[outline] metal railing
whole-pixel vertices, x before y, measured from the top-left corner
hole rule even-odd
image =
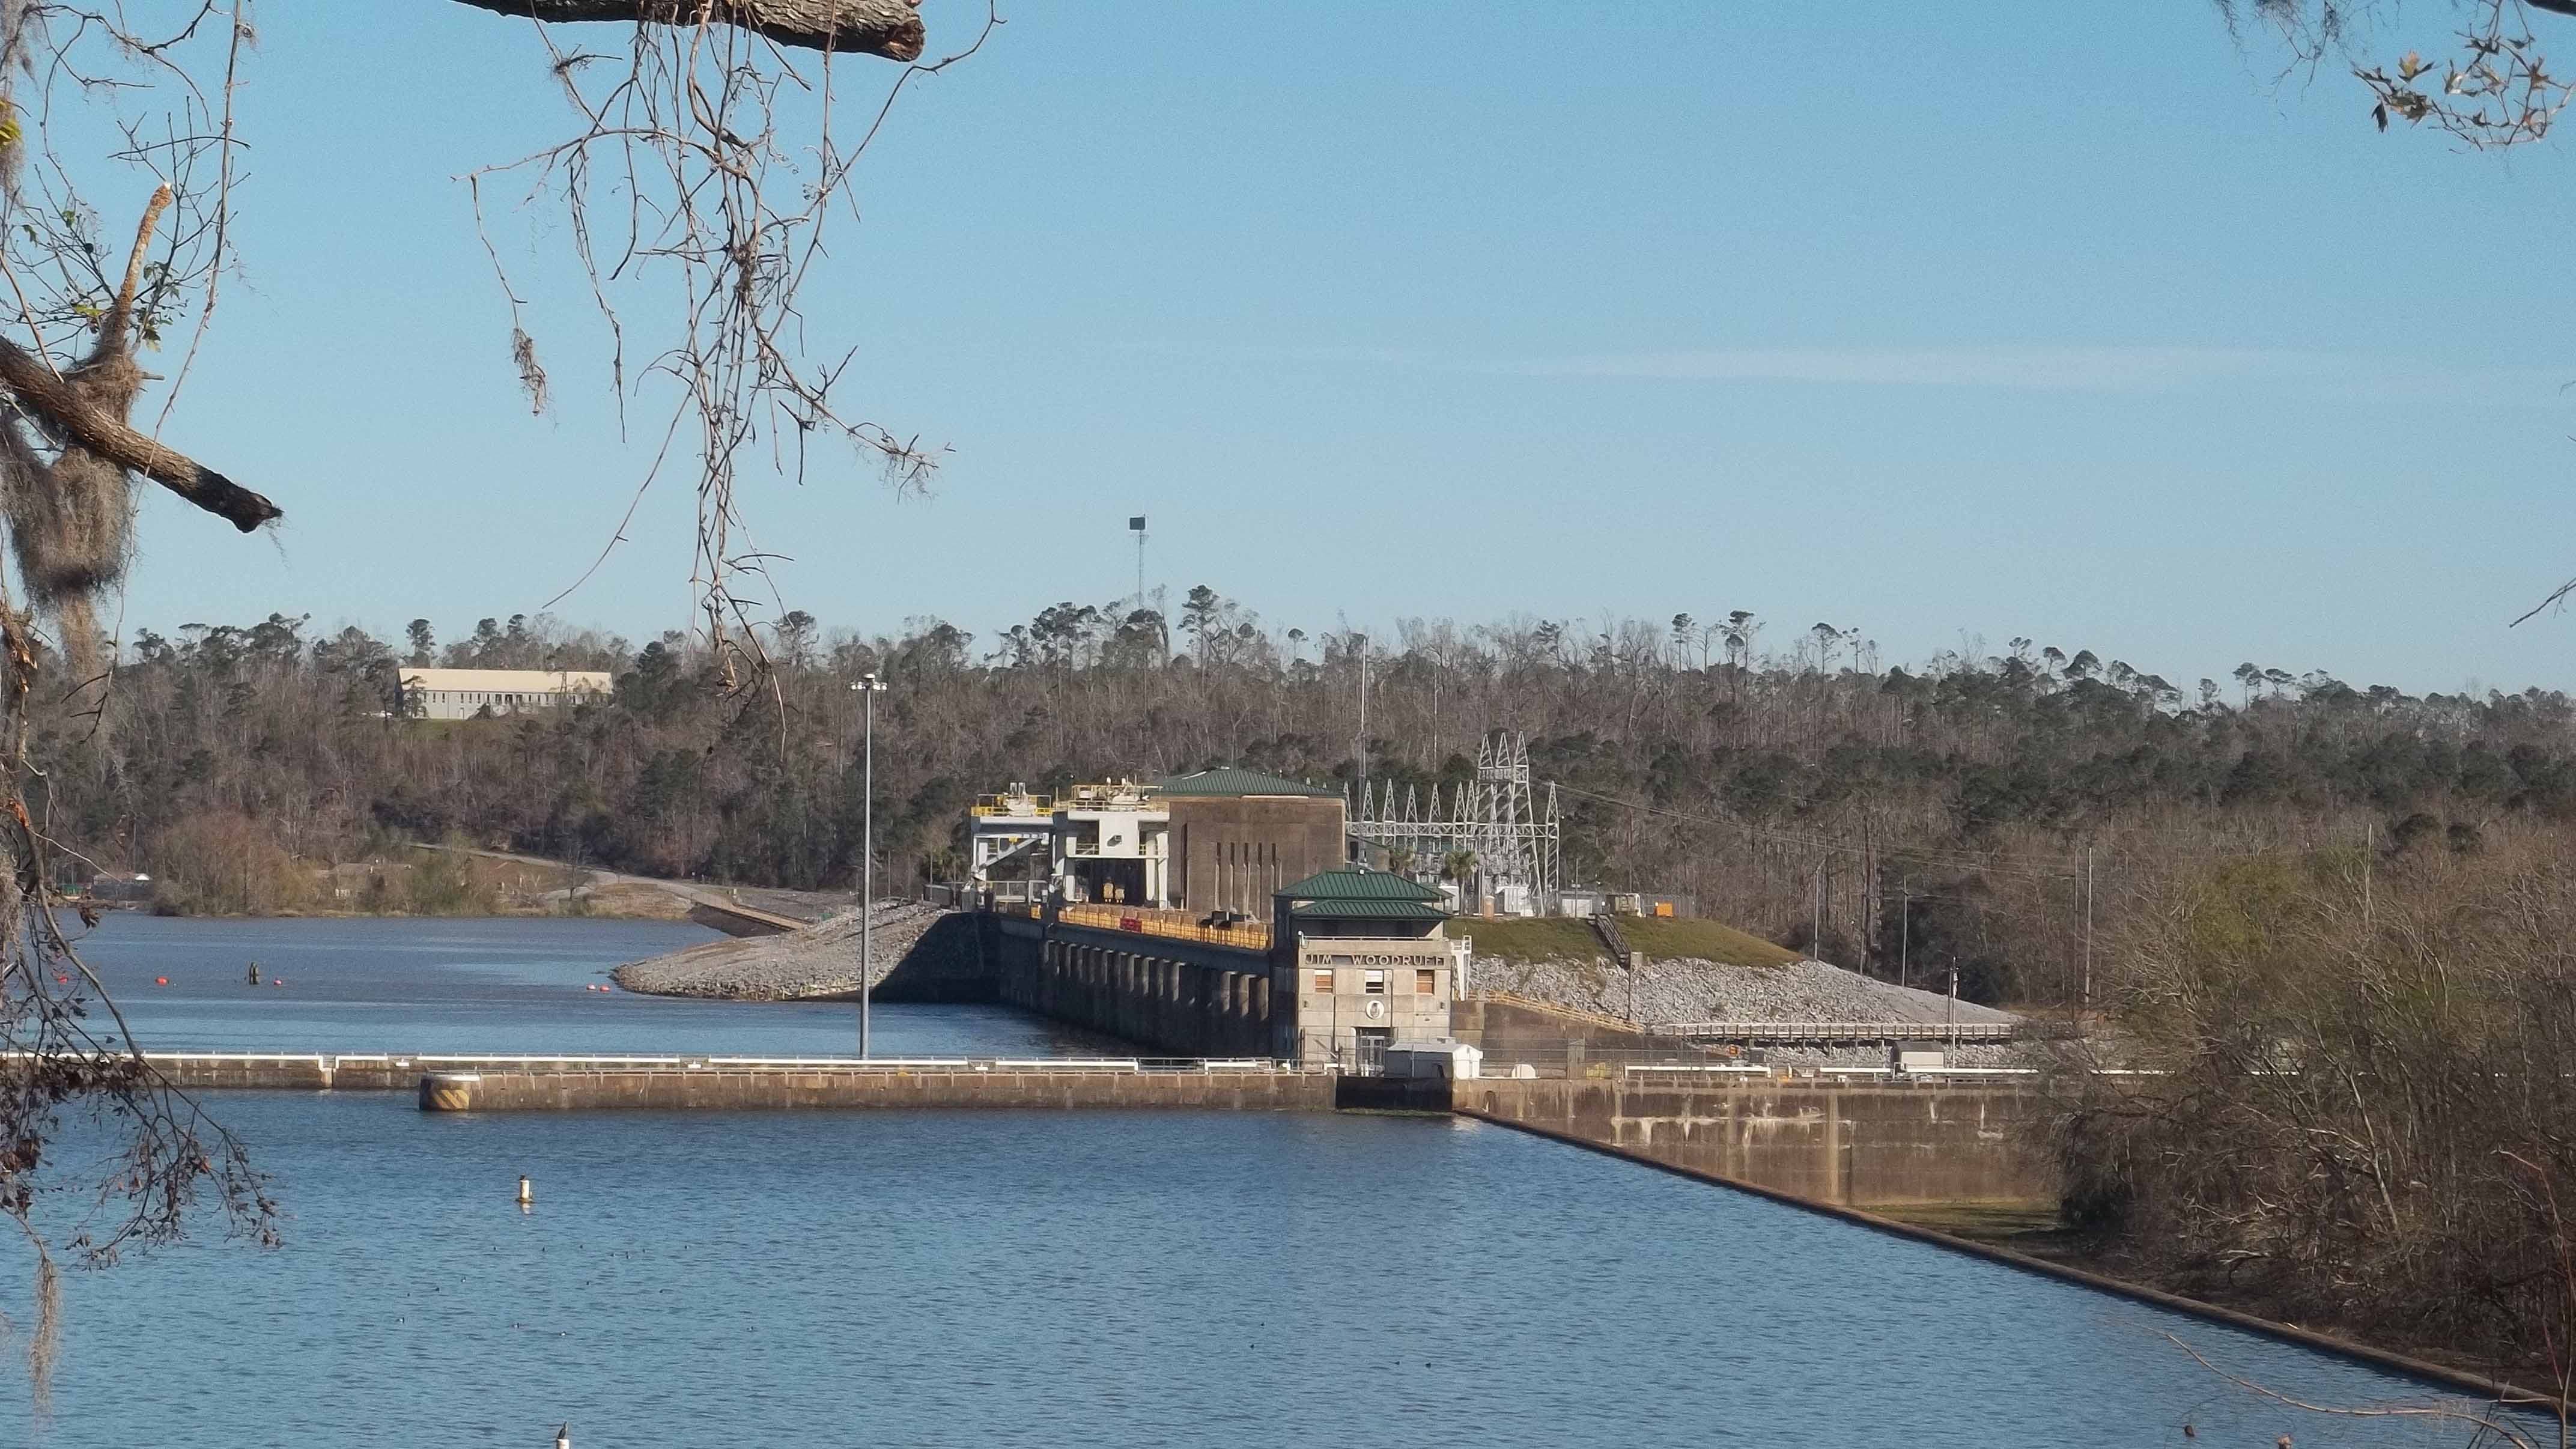
[[[1916,1079],[1939,1080],[2019,1079],[2038,1075],[2037,1068],[1980,1067],[1922,1067],[1907,1069],[1885,1067],[1827,1066],[1811,1068],[1816,1077],[1865,1080],[1904,1081]]]
[[[1295,1072],[1295,1063],[1258,1058],[1003,1058],[955,1057],[933,1058],[771,1057],[712,1055],[538,1054],[269,1053],[177,1050],[142,1053],[148,1063],[306,1064],[325,1070],[356,1064],[428,1071],[485,1068],[545,1068],[575,1071],[805,1071],[963,1073],[999,1071],[1144,1073]]]
[[[2014,1040],[2025,1030],[2020,1023],[1948,1023],[1903,1021],[1821,1022],[1743,1021],[1700,1021],[1657,1024],[1643,1029],[1662,1035],[1751,1043],[1782,1044],[1891,1041],[1997,1042]]]
[[[1114,905],[1086,904],[1059,907],[1058,918],[1061,923],[1233,947],[1256,952],[1268,952],[1272,942],[1272,929],[1268,923],[1249,921],[1230,926],[1206,926],[1191,912]]]
[[[969,807],[972,816],[1038,819],[1051,815],[1056,805],[1051,795],[1034,795],[1018,797],[982,795]],[[1014,808],[1022,804],[1027,808]]]

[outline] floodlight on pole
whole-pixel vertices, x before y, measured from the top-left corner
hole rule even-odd
[[[1135,515],[1128,518],[1128,530],[1134,534],[1137,548],[1137,565],[1136,608],[1145,608],[1144,567],[1145,546],[1147,539],[1147,518],[1143,515]]]

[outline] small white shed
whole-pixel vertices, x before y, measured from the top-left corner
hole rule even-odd
[[[1383,1051],[1383,1075],[1392,1078],[1470,1080],[1480,1077],[1482,1051],[1475,1046],[1445,1040],[1391,1043]]]

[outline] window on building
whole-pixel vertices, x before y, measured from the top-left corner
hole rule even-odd
[[[1319,994],[1331,994],[1334,990],[1334,973],[1329,970],[1315,970],[1313,974],[1313,991]]]
[[[1371,969],[1366,972],[1364,978],[1364,993],[1371,995],[1383,995],[1387,993],[1386,971],[1379,969]]]
[[[1415,974],[1415,994],[1430,995],[1436,993],[1436,971],[1432,969],[1416,969]]]

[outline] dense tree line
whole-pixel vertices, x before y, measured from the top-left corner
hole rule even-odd
[[[2057,1077],[2072,1222],[2099,1235],[2098,1252],[2170,1287],[2512,1376],[2564,1413],[2576,1395],[2576,1097],[2576,953],[2576,850],[2562,829],[2510,821],[2490,827],[2465,851],[2424,829],[2420,849],[2283,852],[2193,863],[2145,889],[2106,956],[2104,999],[2118,1030],[2095,1035],[2071,1065],[2109,1061],[2119,1072],[2070,1071]]]
[[[177,845],[219,819],[299,863],[332,863],[448,835],[627,870],[813,888],[847,886],[857,873],[856,674],[880,671],[877,826],[882,866],[894,880],[954,875],[964,808],[979,791],[1238,763],[1320,781],[1351,781],[1364,745],[1370,780],[1425,792],[1467,780],[1486,731],[1525,731],[1539,776],[1561,787],[1569,868],[1581,880],[1692,895],[1703,911],[1838,961],[1939,986],[1956,967],[1966,995],[2047,1002],[2085,996],[2088,965],[2138,895],[2193,862],[2279,848],[2474,853],[2500,825],[2555,822],[2576,809],[2576,709],[2558,692],[2420,696],[2252,664],[2184,688],[2120,660],[2018,639],[1890,668],[1856,631],[1820,624],[1778,641],[1748,612],[1714,622],[1401,622],[1389,635],[1273,628],[1205,586],[1190,592],[1174,629],[1155,609],[1058,604],[987,642],[936,618],[868,637],[789,612],[764,637],[774,668],[753,687],[726,692],[711,661],[676,634],[638,645],[543,619],[486,620],[444,647],[426,620],[394,644],[352,628],[317,638],[298,617],[135,636],[103,710],[49,712],[36,740],[49,829],[95,862],[187,875]],[[394,670],[426,664],[614,670],[614,700],[566,711],[445,723],[397,716]]]

